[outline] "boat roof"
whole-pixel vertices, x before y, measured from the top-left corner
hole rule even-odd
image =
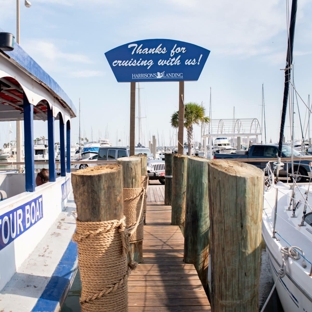
[[[56,82],[31,56],[27,54],[19,44],[15,43],[13,51],[2,51],[0,48],[0,121],[11,121],[23,119],[23,100],[24,92],[30,104],[35,105],[34,114],[34,119],[39,120],[47,120],[47,104],[53,109],[53,113],[57,119],[58,112],[62,114],[65,120],[76,117],[76,108],[70,99],[60,86]]]

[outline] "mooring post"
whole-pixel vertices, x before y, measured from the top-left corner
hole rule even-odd
[[[141,174],[142,170],[141,159],[140,157],[130,156],[132,157],[125,157],[117,159],[117,162],[123,167],[123,187],[124,209],[124,213],[126,217],[126,228],[132,233],[130,237],[130,251],[131,259],[139,263],[143,261],[143,236],[144,214],[144,203],[145,191],[142,185],[142,181]]]
[[[193,263],[197,271],[202,284],[206,291],[208,290],[208,281],[207,277],[208,269],[209,239],[209,215],[208,192],[208,160],[203,158],[195,157],[188,157],[187,164],[186,210],[185,221],[185,230],[184,235],[185,239],[184,246],[184,261],[187,263]]]
[[[210,293],[212,310],[220,312],[225,311],[240,311],[244,312],[259,311],[259,286],[261,254],[261,229],[263,194],[263,171],[251,165],[240,162],[224,160],[214,160],[209,162],[209,181],[208,185],[209,191],[210,239],[211,271],[211,286]]]
[[[147,189],[149,182],[149,177],[147,173],[147,155],[143,153],[141,153],[130,157],[140,157],[141,161],[141,175],[142,187],[144,188],[145,192],[144,201],[143,206],[144,204],[144,224],[146,224],[146,214],[147,196]]]
[[[174,225],[178,225],[181,229],[182,233],[184,233],[185,221],[186,194],[187,178],[187,163],[188,157],[185,155],[176,154],[173,156],[172,185],[172,196],[171,207],[172,205],[171,224]]]
[[[165,153],[165,202],[164,200],[165,205],[171,205],[172,197],[172,164],[173,154],[171,153]]]
[[[124,232],[125,226],[123,208],[123,186],[122,167],[116,164],[115,165],[99,166],[73,172],[71,176],[74,198],[76,204],[77,214],[77,220],[76,231],[72,239],[78,243],[78,259],[81,281],[81,311],[89,311],[90,307],[95,311],[127,311],[128,303],[128,289],[127,278],[129,271],[125,241],[126,237]],[[110,269],[107,270],[108,265]]]

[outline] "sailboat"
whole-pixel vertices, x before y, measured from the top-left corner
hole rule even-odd
[[[308,184],[294,185],[285,184],[279,181],[277,177],[273,175],[270,164],[267,167],[267,175],[265,179],[265,186],[262,221],[262,233],[267,249],[275,287],[282,305],[285,312],[304,311],[312,311],[312,186]],[[278,159],[276,166],[282,166],[279,160],[281,155],[282,143],[286,110],[287,107],[289,84],[291,73],[293,42],[297,5],[297,0],[293,0],[292,4],[288,44],[287,58],[285,72],[285,84],[279,148]]]

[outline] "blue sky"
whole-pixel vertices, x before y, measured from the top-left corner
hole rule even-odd
[[[70,1],[66,0],[33,0],[31,8],[26,8],[22,0],[20,0],[20,43],[24,50],[36,60],[39,65],[51,75],[72,100],[79,112],[79,100],[81,104],[81,135],[89,139],[108,138],[114,145],[120,140],[123,145],[129,144],[130,100],[130,84],[117,82],[104,55],[107,51],[129,42],[146,39],[163,38],[184,41],[201,46],[211,51],[208,59],[197,82],[185,82],[185,103],[195,102],[204,106],[208,116],[211,96],[212,119],[231,119],[235,110],[235,118],[257,118],[261,121],[262,99],[262,83],[264,87],[267,133],[267,140],[278,141],[283,94],[284,72],[287,44],[287,12],[292,5],[286,0],[236,0],[201,1],[197,0],[165,0],[151,1],[135,0],[131,1],[109,0]],[[170,125],[170,117],[178,108],[178,82],[159,82],[155,83],[140,83],[140,97],[142,134],[141,142],[147,146],[153,135],[159,140],[159,144],[172,145],[176,139],[176,132]],[[306,104],[312,91],[312,18],[312,5],[308,0],[300,0],[298,6],[294,53],[295,83],[297,91]],[[16,33],[16,0],[0,0],[0,28],[8,32]],[[0,146],[9,139],[9,124],[2,124],[0,130]],[[46,136],[46,122],[35,122],[35,137]],[[79,120],[78,116],[73,121],[71,142],[78,142]],[[307,110],[302,101],[298,98],[304,131],[306,134]],[[195,140],[200,140],[200,127],[195,125]],[[301,138],[300,127],[295,127],[295,138]],[[286,139],[290,138],[289,122],[287,118]],[[15,138],[15,123],[12,123],[11,139]]]

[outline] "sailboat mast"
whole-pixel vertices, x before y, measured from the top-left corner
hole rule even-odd
[[[311,147],[311,140],[310,125],[311,110],[310,101],[310,95],[308,95],[308,109],[309,107],[308,112],[308,133],[309,143],[309,147]]]
[[[280,133],[278,151],[278,157],[281,157],[282,151],[282,147],[284,135],[285,119],[286,119],[287,105],[289,90],[289,86],[291,78],[291,70],[293,58],[293,47],[294,39],[295,27],[297,8],[297,0],[293,0],[292,3],[290,22],[289,31],[288,42],[288,46],[286,59],[285,76],[284,87],[283,102],[283,106],[281,120]]]
[[[262,84],[262,112],[261,129],[262,127],[261,132],[262,133],[261,136],[262,140],[261,141],[266,144],[267,143],[266,136],[266,126],[265,111],[265,107],[264,90],[264,84]],[[264,137],[264,141],[263,139]]]
[[[79,151],[80,153],[81,143],[81,132],[80,117],[81,116],[80,109],[80,97],[79,100]]]

